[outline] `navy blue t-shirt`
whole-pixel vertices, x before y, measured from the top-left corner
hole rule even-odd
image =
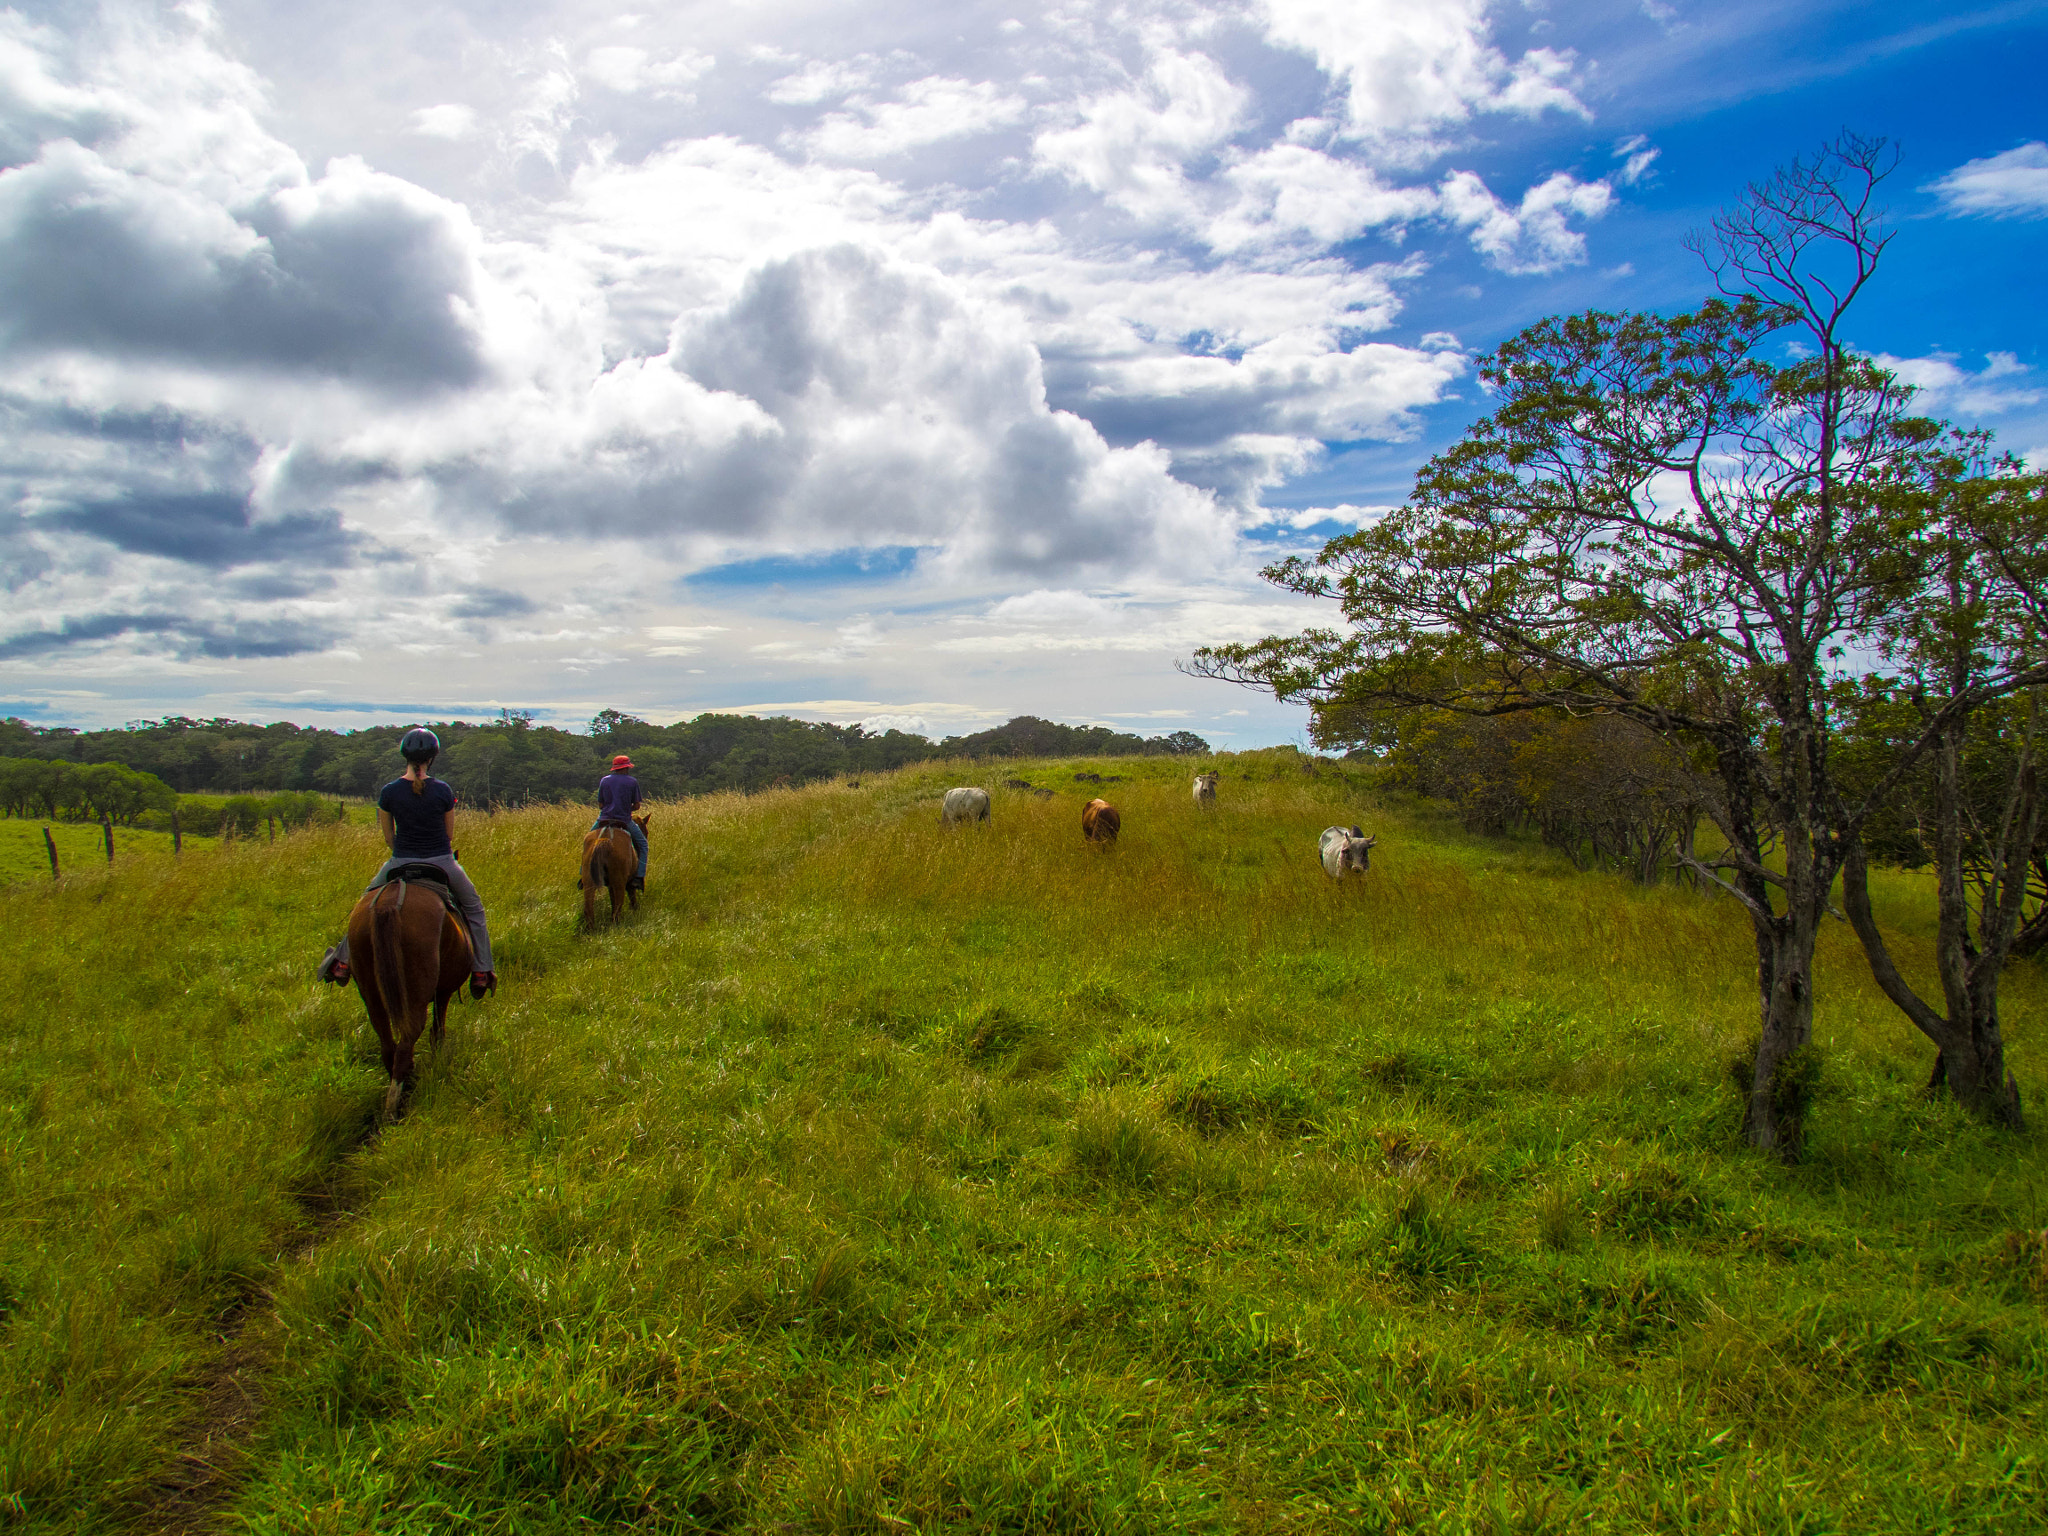
[[[635,778],[628,773],[614,772],[602,776],[598,788],[598,818],[623,822],[629,820],[629,813],[641,804],[639,787]]]
[[[429,777],[420,792],[415,795],[412,782],[402,778],[386,785],[379,796],[379,808],[393,816],[396,827],[392,848],[393,857],[429,859],[452,853],[444,816],[456,806],[456,794],[446,782]]]

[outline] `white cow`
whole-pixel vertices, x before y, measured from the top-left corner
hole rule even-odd
[[[1369,869],[1369,851],[1376,843],[1376,836],[1366,837],[1359,827],[1332,826],[1325,829],[1320,838],[1320,855],[1322,864],[1328,876],[1341,880],[1348,871],[1355,870],[1362,875]]]
[[[987,790],[973,787],[954,787],[945,793],[942,803],[942,824],[949,827],[961,823],[985,821],[990,817],[991,800]]]
[[[1196,804],[1204,809],[1213,809],[1217,802],[1217,790],[1220,774],[1215,771],[1195,776],[1193,783],[1193,797]]]

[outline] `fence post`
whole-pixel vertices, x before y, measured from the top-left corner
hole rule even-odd
[[[265,816],[266,824],[268,831],[268,841],[274,845],[276,833],[276,826],[275,817]]]
[[[103,816],[103,833],[107,860],[110,865],[114,863],[115,853],[114,837],[110,817]]]
[[[181,854],[181,833],[178,809],[174,806],[171,815],[171,832],[173,839],[173,849],[174,855]]]
[[[42,829],[52,875],[53,881],[60,879],[59,861],[57,851],[49,828],[46,824]]]

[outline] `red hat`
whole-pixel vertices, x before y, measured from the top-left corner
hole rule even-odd
[[[630,770],[634,765],[626,754],[618,754],[612,760],[612,771]]]

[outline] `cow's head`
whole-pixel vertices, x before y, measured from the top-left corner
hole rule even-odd
[[[1349,829],[1343,853],[1344,867],[1354,868],[1362,872],[1368,870],[1370,849],[1376,844],[1376,836],[1368,837],[1363,834],[1361,828],[1354,826]]]

